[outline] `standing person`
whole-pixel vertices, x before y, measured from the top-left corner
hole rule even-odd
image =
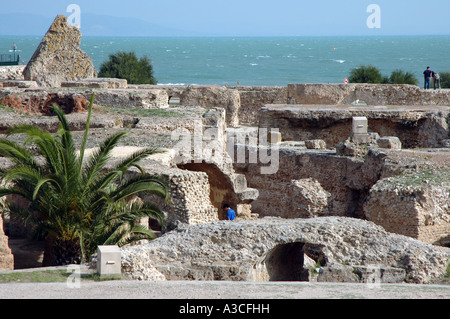
[[[236,214],[234,210],[232,209],[231,208],[229,204],[224,204],[224,206],[223,207],[225,212],[227,216],[227,219],[231,221],[235,220],[236,216]]]
[[[430,82],[432,74],[432,70],[431,72],[429,65],[426,70],[424,72],[424,81],[425,79],[424,89],[430,89]]]
[[[432,72],[432,76],[434,80],[434,88],[436,91],[437,87],[439,89],[441,89],[440,81],[440,77],[438,73],[433,71]]]

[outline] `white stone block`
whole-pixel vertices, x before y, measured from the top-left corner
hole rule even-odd
[[[353,117],[352,133],[355,134],[368,134],[368,121],[366,117]]]
[[[102,277],[108,276],[109,277],[121,276],[121,249],[117,246],[98,246],[97,263],[97,271],[99,276]]]

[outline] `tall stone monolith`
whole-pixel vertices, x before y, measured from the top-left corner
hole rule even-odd
[[[94,78],[98,75],[91,58],[84,52],[80,49],[81,39],[81,32],[76,26],[72,26],[67,22],[67,18],[62,15],[58,15],[44,37],[30,60],[23,73],[25,80],[37,82],[39,86],[48,87],[59,87],[63,81],[75,81],[88,78]]]

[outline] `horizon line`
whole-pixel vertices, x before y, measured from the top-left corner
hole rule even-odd
[[[351,35],[347,34],[338,35],[340,34],[332,35],[82,35],[82,37],[99,37],[106,38],[104,37],[126,38],[130,37],[135,38],[213,38],[211,37],[218,38],[290,38],[313,37],[416,37],[439,36],[450,36],[450,33],[442,34],[433,34],[428,34],[355,34]],[[40,35],[34,34],[21,35],[17,34],[0,34],[0,37],[44,37],[45,34]]]

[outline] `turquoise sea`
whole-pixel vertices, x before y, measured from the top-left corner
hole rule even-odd
[[[135,51],[138,56],[147,55],[152,61],[155,76],[159,84],[204,84],[266,86],[282,86],[292,83],[343,83],[352,69],[361,65],[375,65],[383,74],[388,75],[396,69],[412,72],[422,83],[422,73],[428,65],[437,72],[450,72],[450,36],[406,36],[360,37],[348,37],[199,37],[188,38],[184,37],[154,37],[150,38],[130,37],[83,37],[81,48],[92,58],[97,69],[107,59],[109,54],[119,51]],[[14,43],[19,47],[22,64],[26,64],[40,42],[41,37],[26,37],[2,36],[0,40],[0,54],[8,53]]]

